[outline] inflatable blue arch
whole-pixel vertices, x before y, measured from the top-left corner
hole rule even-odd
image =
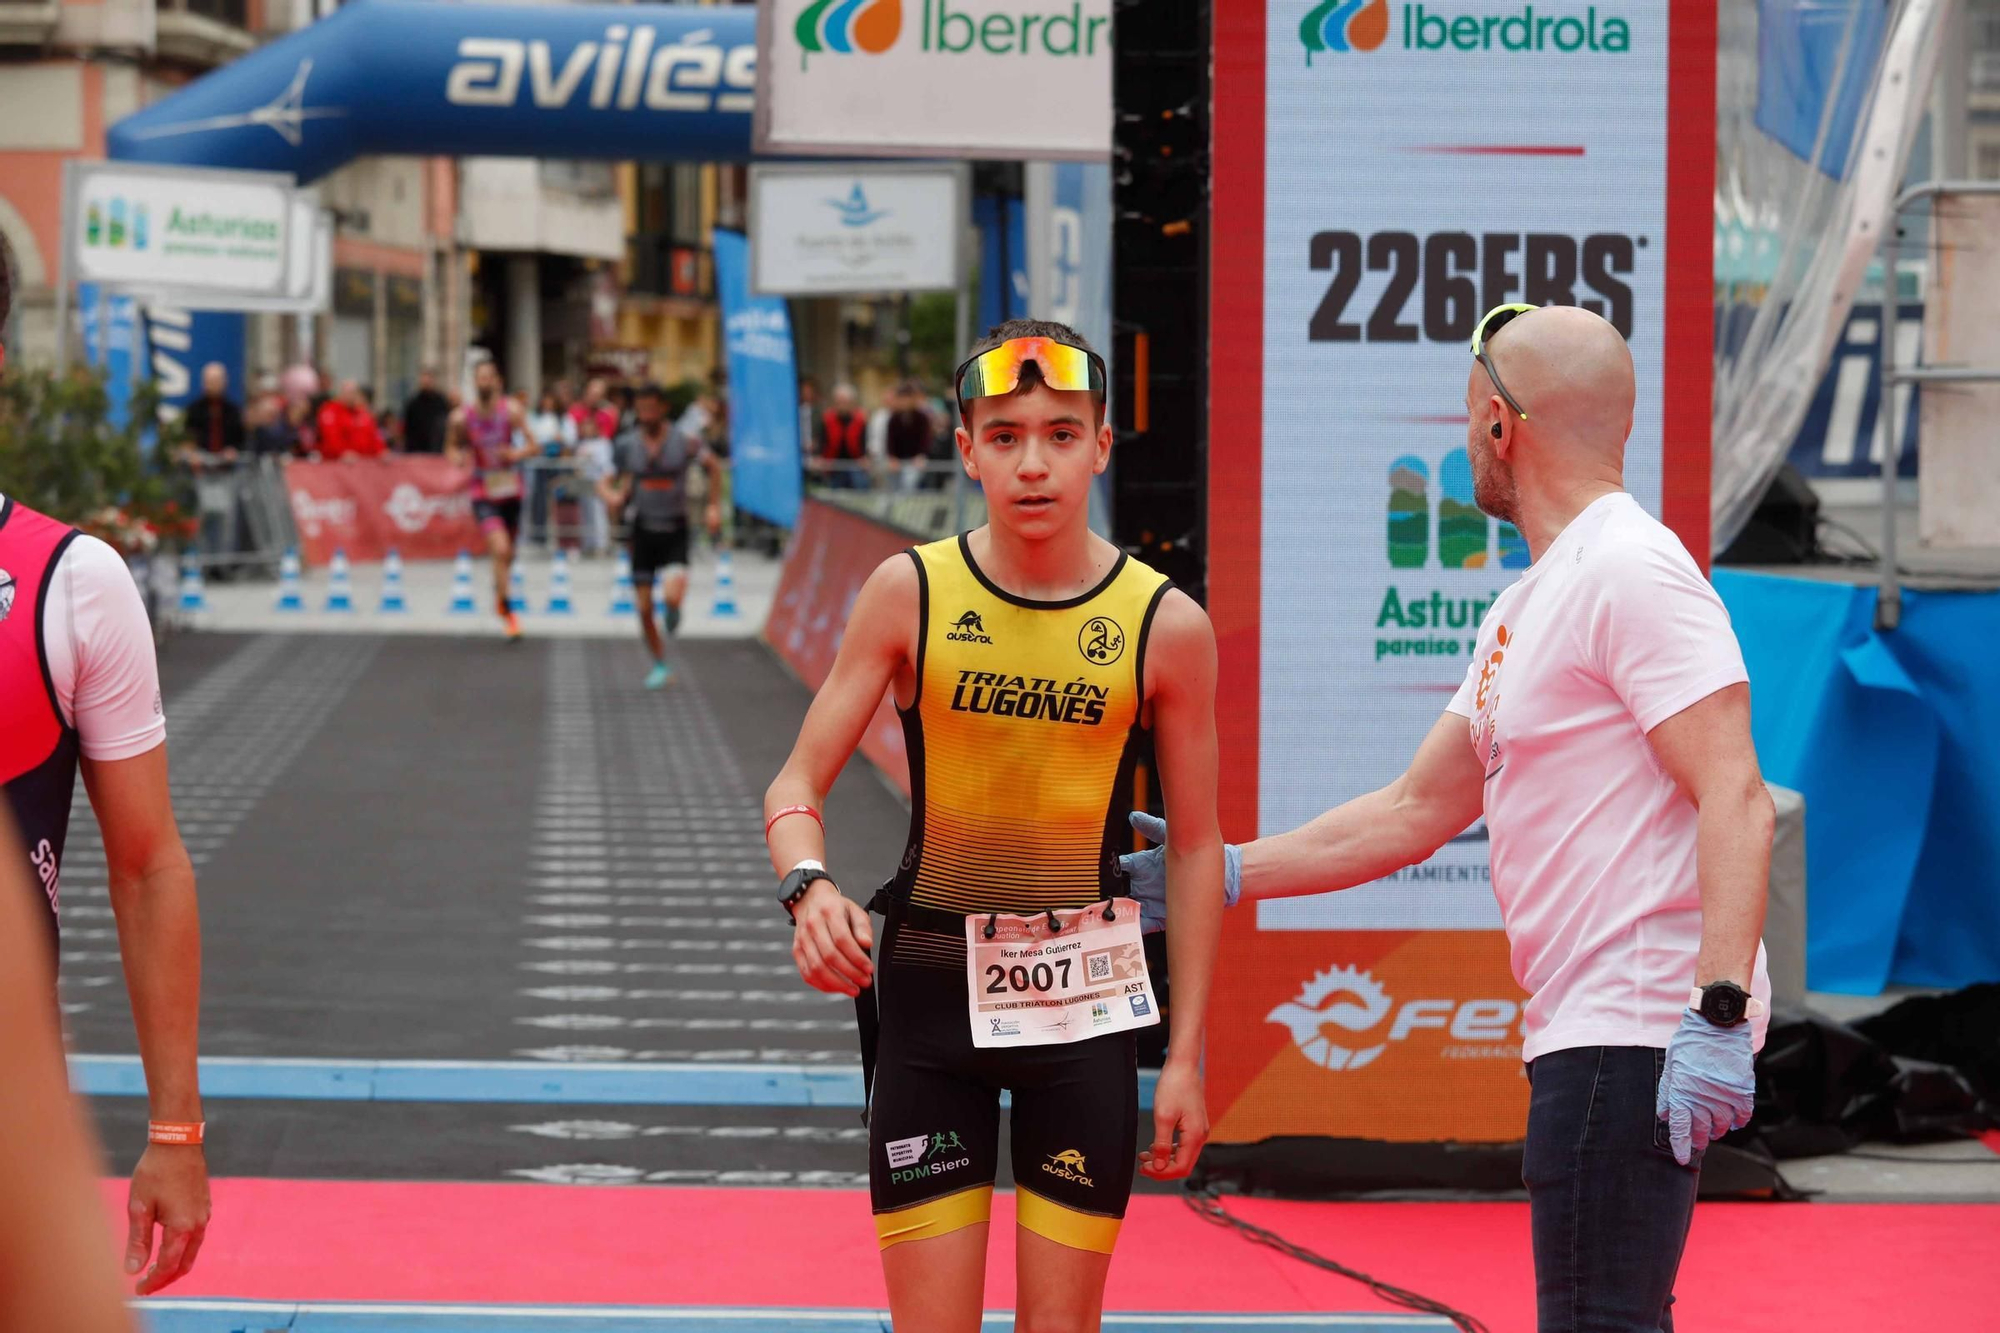
[[[307,184],[359,156],[380,154],[725,161],[749,159],[756,62],[754,8],[641,4],[524,6],[432,0],[360,0],[221,69],[110,127],[106,152],[111,159],[285,172]]]

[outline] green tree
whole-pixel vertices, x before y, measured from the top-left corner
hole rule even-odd
[[[193,530],[182,482],[156,463],[178,442],[178,428],[161,427],[158,453],[150,457],[145,449],[143,424],[157,420],[158,395],[149,383],[133,394],[126,424],[116,427],[109,419],[110,400],[102,375],[79,369],[60,376],[48,368],[11,368],[0,380],[0,492],[43,513],[102,537],[123,551],[146,550],[158,539],[179,540]]]

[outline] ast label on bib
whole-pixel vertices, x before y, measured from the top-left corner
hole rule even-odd
[[[969,1015],[973,1045],[981,1049],[1068,1043],[1159,1023],[1159,1016],[1145,960],[1138,906],[1132,899],[1112,899],[1113,920],[1105,920],[1105,903],[1055,913],[1060,929],[1051,931],[1049,914],[966,917]]]
[[[520,482],[518,473],[510,469],[496,469],[485,471],[482,478],[487,497],[493,500],[509,499],[518,497],[520,493]]]

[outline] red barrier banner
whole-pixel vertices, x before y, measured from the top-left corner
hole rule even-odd
[[[409,559],[446,559],[482,545],[471,511],[466,471],[435,455],[419,455],[327,463],[291,462],[285,465],[286,485],[299,535],[301,560],[313,565],[326,565],[336,550],[344,551],[350,560],[379,560],[392,548]]]
[[[817,690],[830,672],[853,606],[866,579],[884,559],[912,545],[910,537],[851,512],[810,499],[803,504],[764,633],[766,641],[809,688]],[[910,789],[904,734],[891,698],[886,693],[861,741],[861,751],[907,795]]]

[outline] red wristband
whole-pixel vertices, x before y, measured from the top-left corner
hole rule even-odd
[[[806,814],[814,818],[824,832],[824,822],[819,812],[809,805],[793,805],[781,809],[773,814],[767,821],[765,828],[765,834],[767,841],[772,827],[780,820],[793,814]]]
[[[203,1144],[205,1139],[205,1122],[173,1122],[149,1121],[148,1132],[148,1143],[175,1146],[198,1146]]]

